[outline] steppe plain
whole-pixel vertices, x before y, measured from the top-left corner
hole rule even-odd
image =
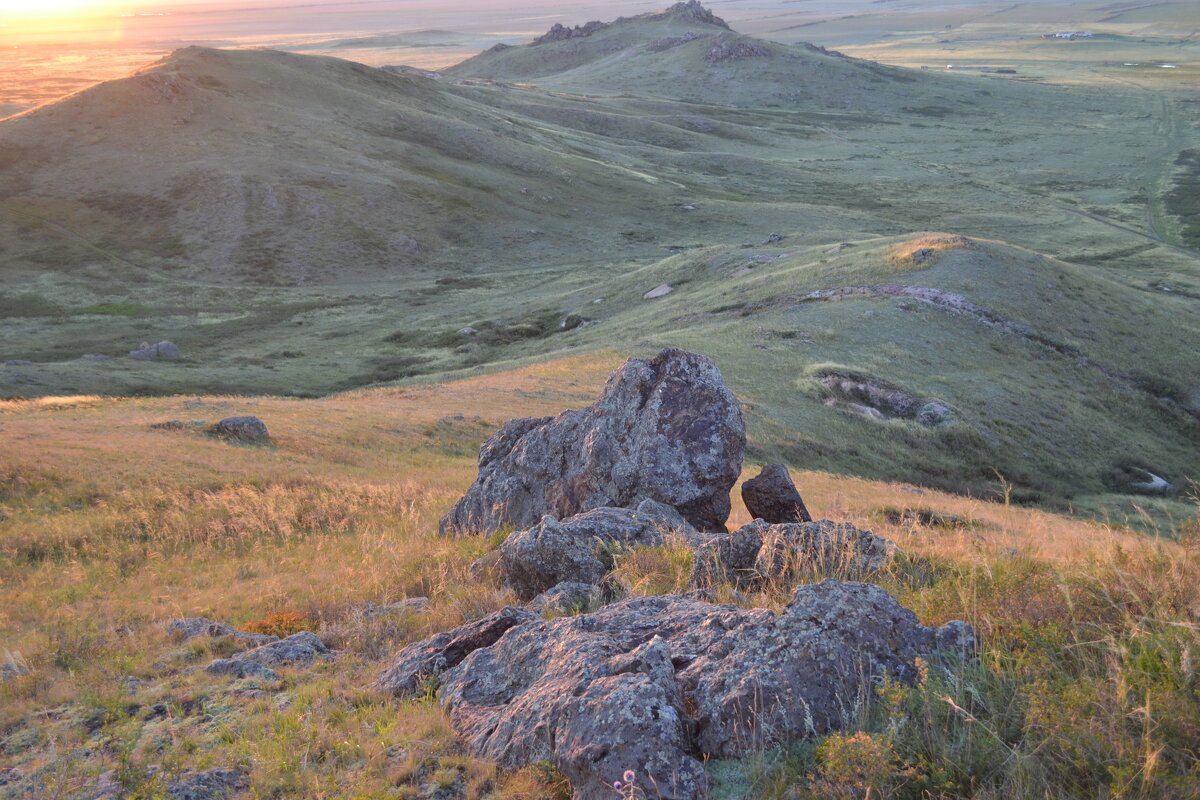
[[[257,797],[567,797],[550,766],[502,775],[466,755],[432,701],[394,702],[361,689],[398,646],[510,603],[502,588],[473,582],[466,568],[494,542],[434,537],[437,518],[472,479],[477,445],[507,419],[586,405],[622,359],[675,345],[711,355],[745,405],[752,462],[786,461],[816,516],[849,521],[895,539],[907,555],[877,579],[930,625],[966,618],[984,637],[980,667],[899,693],[864,711],[862,732],[712,767],[724,797],[877,797],[1197,797],[1200,717],[1193,657],[1200,646],[1195,478],[1200,472],[1200,243],[1197,22],[1191,4],[713,4],[739,34],[667,15],[645,18],[565,42],[492,51],[450,66],[494,43],[523,43],[553,24],[612,18],[614,12],[582,7],[537,20],[429,17],[429,25],[227,39],[172,52],[139,72],[24,111],[56,90],[26,82],[0,125],[0,395],[1,647],[19,675],[0,686],[0,795],[35,775],[46,797],[77,797],[113,769],[128,797],[161,797],[166,773],[212,765],[246,768]],[[213,654],[164,635],[162,621],[197,614],[242,624],[287,611],[345,655],[265,696],[181,670]],[[945,408],[936,425],[870,413],[829,379],[882,385]],[[687,571],[671,549],[630,553],[619,576],[630,594],[682,591]],[[257,414],[272,428],[272,448],[231,447],[188,426],[238,413]],[[142,341],[173,340],[186,358],[145,362],[125,357]],[[430,612],[373,617],[362,609],[412,596],[430,597]],[[151,48],[141,45],[100,55],[125,69]],[[745,602],[778,608],[787,593],[778,586]],[[1094,32],[1087,39],[1043,39],[1059,29]],[[746,58],[709,58],[718,39]],[[53,86],[74,89],[81,77],[69,68]],[[1170,489],[1141,489],[1155,475]]]

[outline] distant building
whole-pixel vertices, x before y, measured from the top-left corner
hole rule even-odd
[[[1067,39],[1072,40],[1079,38],[1092,38],[1095,34],[1085,31],[1065,31],[1060,32],[1044,34],[1043,38]]]

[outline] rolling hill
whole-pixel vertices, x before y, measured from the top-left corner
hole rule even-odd
[[[3,395],[224,393],[316,395],[405,379],[412,382],[539,361],[561,350],[643,352],[671,343],[710,353],[745,399],[755,453],[798,465],[985,494],[1012,485],[1018,498],[1091,510],[1119,506],[1159,475],[1179,490],[1200,473],[1200,392],[1193,355],[1200,347],[1200,258],[1176,235],[1168,205],[1182,153],[1195,146],[1195,106],[1134,90],[1033,84],[994,74],[956,74],[886,67],[804,45],[789,46],[740,36],[693,1],[656,14],[551,31],[528,46],[494,48],[438,75],[276,52],[187,48],[137,73],[0,122],[0,308],[5,324],[0,390]],[[178,343],[183,360],[145,363],[124,357],[140,341]]]

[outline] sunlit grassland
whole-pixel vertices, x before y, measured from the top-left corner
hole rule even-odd
[[[493,610],[516,598],[469,575],[469,565],[494,544],[483,538],[446,539],[435,536],[437,518],[474,476],[474,448],[505,418],[577,407],[593,396],[620,357],[604,352],[446,383],[365,391],[318,400],[228,397],[132,399],[62,398],[6,403],[0,410],[0,582],[0,648],[31,673],[0,684],[0,768],[44,769],[45,786],[67,793],[113,768],[131,796],[153,797],[164,777],[148,771],[237,765],[249,769],[257,797],[415,797],[435,783],[468,797],[545,798],[566,796],[552,768],[503,775],[468,756],[429,697],[401,703],[363,689],[401,645]],[[983,636],[982,662],[947,675],[936,670],[917,688],[888,687],[861,713],[862,732],[712,767],[724,796],[860,797],[869,784],[874,796],[1194,797],[1200,716],[1193,659],[1200,653],[1200,563],[1194,522],[1182,521],[1170,540],[1027,508],[819,472],[797,472],[794,476],[815,516],[853,522],[897,541],[905,553],[879,575],[808,569],[744,595],[718,586],[719,599],[778,609],[796,581],[868,577],[892,591],[928,625],[966,618]],[[162,630],[167,619],[201,614],[239,626],[284,609],[307,617],[340,656],[331,664],[286,673],[280,693],[183,670],[229,651],[229,642],[176,642]],[[616,554],[618,581],[633,594],[685,590],[689,557],[671,547]],[[251,412],[266,420],[275,443],[265,448],[234,446],[193,431],[154,429],[155,422]],[[430,597],[429,611],[372,614],[369,607],[416,596]],[[749,520],[735,490],[734,525]]]

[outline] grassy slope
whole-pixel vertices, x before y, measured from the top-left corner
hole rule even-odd
[[[467,577],[466,567],[489,543],[434,537],[436,518],[473,477],[474,447],[511,415],[549,413],[588,401],[620,357],[603,354],[568,358],[458,382],[366,391],[319,400],[212,397],[17,402],[0,406],[0,458],[6,466],[0,496],[0,576],[6,591],[0,645],[34,672],[0,685],[0,767],[38,773],[45,796],[75,792],[111,768],[130,796],[153,796],[158,779],[144,770],[240,766],[249,769],[257,797],[419,797],[440,783],[452,797],[561,798],[552,770],[500,775],[466,755],[430,701],[397,703],[361,689],[399,645],[512,601],[500,590]],[[947,676],[936,672],[918,689],[885,691],[861,718],[865,735],[712,767],[725,797],[836,797],[867,780],[879,796],[1092,797],[1107,790],[1128,797],[1186,797],[1197,767],[1190,745],[1200,726],[1190,654],[1198,651],[1193,587],[1200,576],[1195,549],[1039,511],[816,472],[795,475],[813,513],[866,526],[898,540],[910,555],[876,577],[930,624],[965,618],[985,634],[982,667]],[[283,686],[228,683],[182,669],[228,651],[218,644],[179,645],[162,632],[161,621],[199,613],[242,625],[281,609],[301,613],[344,655],[327,667],[287,673]],[[237,447],[192,432],[152,429],[154,422],[252,412],[267,421],[276,444],[268,449]],[[634,552],[619,560],[621,578],[633,594],[679,590],[681,555],[668,549]],[[429,613],[366,617],[362,606],[419,595],[432,598]],[[906,507],[952,515],[931,526],[889,520]],[[742,601],[777,608],[789,588],[780,584]],[[734,523],[747,520],[735,494]]]
[[[105,85],[0,127],[0,138],[26,147],[8,168],[10,198],[0,202],[0,264],[6,335],[0,358],[35,362],[0,366],[0,391],[9,396],[239,392],[312,395],[368,384],[537,359],[563,348],[637,350],[672,342],[711,352],[757,408],[753,417],[764,450],[802,465],[961,489],[996,488],[995,469],[1017,484],[1021,496],[1098,510],[1129,501],[1103,497],[1106,475],[1126,461],[1159,470],[1179,488],[1197,474],[1195,432],[1198,259],[1173,244],[1164,203],[1177,150],[1192,144],[1191,107],[1134,91],[1017,84],[997,76],[903,72],[800,48],[769,45],[770,57],[712,64],[703,59],[711,37],[652,53],[653,41],[697,26],[654,18],[618,25],[587,39],[500,51],[461,66],[465,74],[502,59],[518,78],[536,71],[546,88],[456,84],[379,73],[334,60],[261,52],[182,51],[137,78]],[[822,405],[808,373],[829,362],[875,375],[954,406],[965,426],[933,432],[903,422],[881,425]],[[1043,342],[1005,335],[925,307],[872,299],[741,312],[746,306],[816,289],[899,280],[959,293],[1035,330]],[[927,269],[898,275],[888,249],[927,229],[1005,242],[942,258]],[[83,352],[119,356],[143,341],[175,340],[190,358],[178,364],[77,360]],[[736,84],[751,109],[651,97],[687,84],[702,92]],[[779,104],[772,95],[806,77],[797,69],[820,74],[813,91]],[[156,97],[136,130],[110,109]],[[101,192],[78,181],[100,175],[128,176],[129,186]],[[1080,364],[1081,358],[1133,377],[1149,394]],[[680,288],[660,301],[641,301],[642,293],[667,279]],[[608,97],[618,77],[643,97]],[[154,243],[173,242],[187,252],[155,255]],[[554,60],[563,48],[588,67]],[[778,246],[761,246],[772,231],[788,237]],[[682,75],[665,82],[649,62]],[[30,209],[61,225],[29,220]],[[564,330],[573,316],[592,324]]]

